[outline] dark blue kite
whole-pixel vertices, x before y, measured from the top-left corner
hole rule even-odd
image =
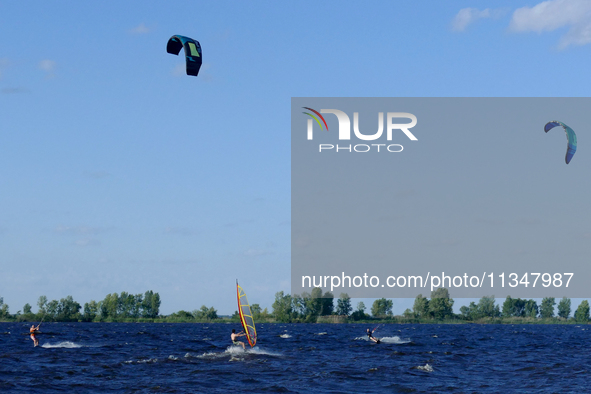
[[[188,37],[178,35],[174,35],[169,40],[167,44],[167,53],[178,55],[181,49],[184,48],[186,63],[186,71],[187,75],[197,76],[202,64],[202,50],[199,42]]]

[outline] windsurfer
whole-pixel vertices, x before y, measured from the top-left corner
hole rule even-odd
[[[236,333],[236,329],[232,329],[231,339],[234,345],[238,346],[241,345],[245,351],[245,343],[241,341],[238,341],[237,338],[242,336],[246,336],[246,335],[243,330],[239,333]]]
[[[36,328],[34,324],[33,324],[30,329],[30,338],[34,341],[34,345],[35,347],[38,346],[39,342],[37,337],[36,336],[37,332],[39,329],[40,323]]]
[[[379,339],[374,337],[373,334],[373,333],[377,328],[376,326],[376,328],[372,330],[369,327],[366,332],[369,339],[377,343],[380,343],[380,341]]]

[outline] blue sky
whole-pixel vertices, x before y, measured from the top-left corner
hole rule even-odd
[[[371,2],[183,2],[152,4],[132,0],[118,5],[32,2],[0,4],[0,183],[0,294],[14,313],[43,294],[52,300],[71,295],[79,302],[103,299],[107,293],[157,291],[162,296],[162,313],[214,305],[222,315],[235,311],[234,279],[239,278],[252,301],[270,308],[276,290],[290,290],[290,97],[330,96],[439,97],[455,96],[570,97],[590,95],[591,5],[577,0],[521,1]],[[201,41],[204,63],[198,78],[183,75],[184,59],[165,53],[167,39],[178,33]],[[394,312],[401,313],[413,300],[397,300]]]

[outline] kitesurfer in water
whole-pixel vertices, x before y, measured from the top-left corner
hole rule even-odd
[[[38,346],[39,342],[36,336],[37,332],[39,329],[40,323],[36,328],[34,324],[33,324],[30,329],[30,338],[34,341],[34,345],[35,347]]]
[[[379,339],[374,337],[373,334],[373,333],[377,328],[376,326],[376,329],[371,330],[369,327],[366,332],[369,339],[377,343],[380,343],[380,341]]]
[[[241,341],[238,341],[237,338],[241,336],[246,336],[246,335],[243,330],[241,332],[237,334],[235,329],[232,329],[231,339],[234,345],[238,346],[241,345],[245,351],[245,343]]]

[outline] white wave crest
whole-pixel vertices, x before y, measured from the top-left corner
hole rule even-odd
[[[244,356],[251,355],[263,355],[279,357],[283,355],[280,353],[274,352],[256,347],[249,349],[244,349],[240,346],[229,346],[225,351],[221,352],[207,352],[200,355],[195,355],[190,353],[186,353],[184,357],[187,358],[193,357],[203,359],[214,359],[225,358],[230,357],[230,361],[235,361],[243,359]]]
[[[255,347],[246,351],[247,354],[267,355],[270,356],[281,357],[282,355],[281,353],[269,351],[269,350],[262,349],[257,346],[255,346]]]
[[[135,360],[130,360],[124,361],[124,364],[138,364],[151,363],[155,363],[159,360],[156,358],[151,358],[147,359]]]
[[[291,338],[292,336],[288,334],[283,334],[279,336],[282,338]]]
[[[402,344],[409,343],[412,341],[408,338],[401,339],[401,338],[397,336],[392,336],[394,337],[386,337],[380,338],[380,341],[386,343]]]
[[[420,370],[427,372],[433,372],[434,370],[432,366],[427,363],[425,366],[418,366],[414,368]]]
[[[80,348],[84,346],[68,341],[63,341],[65,342],[60,342],[55,344],[47,343],[42,344],[41,347],[46,348]]]
[[[412,341],[408,338],[401,339],[401,338],[397,336],[392,336],[394,337],[387,337],[377,338],[379,339],[381,343],[400,344],[410,343]],[[353,340],[357,340],[370,341],[369,337],[365,336],[366,337],[357,337]]]

